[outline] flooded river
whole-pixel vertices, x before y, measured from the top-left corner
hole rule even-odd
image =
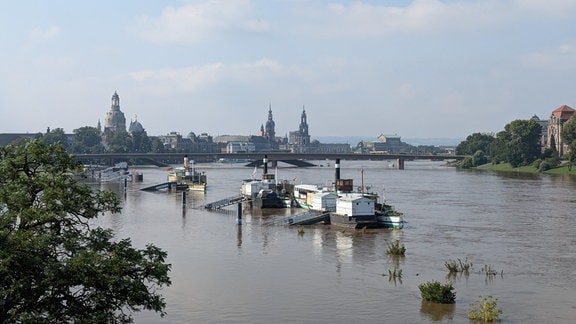
[[[168,252],[168,262],[172,264],[172,286],[163,290],[167,305],[167,316],[163,318],[154,313],[135,314],[137,323],[468,323],[467,314],[479,296],[494,296],[503,312],[502,323],[573,323],[576,314],[576,179],[562,176],[505,174],[456,170],[437,162],[424,161],[406,162],[404,171],[388,168],[388,162],[364,161],[341,161],[341,177],[354,179],[355,186],[361,185],[361,170],[364,170],[364,184],[385,195],[386,201],[404,213],[407,223],[403,230],[385,229],[353,232],[322,225],[306,226],[301,236],[295,228],[269,224],[271,220],[296,211],[291,210],[257,211],[244,210],[242,225],[236,225],[236,206],[227,207],[228,212],[210,212],[198,208],[202,204],[239,194],[241,180],[251,178],[253,170],[237,164],[198,164],[196,169],[207,173],[209,185],[206,194],[189,193],[185,209],[179,193],[143,192],[140,188],[165,181],[167,172],[161,169],[143,168],[144,182],[129,183],[124,197],[122,184],[105,184],[101,188],[115,190],[123,196],[124,208],[121,214],[103,216],[99,222],[114,229],[119,238],[130,237],[137,248],[151,242]],[[422,302],[418,285],[431,280],[447,281],[446,261],[467,260],[473,264],[469,275],[453,278],[456,295],[456,305],[440,306]],[[328,184],[334,180],[334,161],[320,161],[321,167],[307,168],[278,168],[278,178],[313,184]],[[397,239],[406,246],[406,257],[395,261],[385,254],[387,244]],[[387,272],[396,265],[403,271],[401,280],[390,280]],[[481,271],[487,265],[499,274],[490,277]]]

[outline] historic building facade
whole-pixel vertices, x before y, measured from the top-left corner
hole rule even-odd
[[[307,121],[307,117],[306,112],[304,106],[303,108],[300,120],[299,128],[297,131],[293,131],[289,133],[289,137],[288,141],[289,145],[289,150],[294,153],[305,153],[309,152],[311,141],[310,142],[309,127]]]
[[[547,136],[547,143],[546,147],[555,147],[559,155],[562,156],[568,152],[568,143],[564,143],[561,136],[563,127],[564,124],[574,115],[575,111],[574,109],[566,105],[562,105],[553,111],[550,116],[548,120],[547,128],[546,132]]]

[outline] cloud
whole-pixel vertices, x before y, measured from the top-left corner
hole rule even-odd
[[[270,24],[264,20],[250,17],[252,10],[251,2],[247,0],[226,1],[222,0],[213,0],[197,4],[186,4],[180,7],[166,7],[158,18],[143,16],[138,19],[135,28],[136,34],[149,41],[156,43],[195,43],[229,31],[264,32],[270,29]]]
[[[49,40],[57,37],[60,33],[60,28],[57,26],[51,26],[45,29],[37,28],[35,28],[30,31],[28,37],[30,41],[35,42],[41,42]]]
[[[561,0],[541,1],[537,0],[517,1],[488,0],[484,1],[458,1],[416,0],[403,7],[384,4],[371,4],[360,1],[355,1],[348,4],[336,3],[329,4],[324,7],[317,7],[313,10],[307,9],[300,12],[304,18],[302,25],[298,27],[299,33],[326,38],[359,37],[376,37],[396,34],[470,31],[475,31],[479,29],[498,29],[523,19],[543,19],[547,17],[571,17],[576,11],[576,2],[569,0]]]
[[[539,69],[549,69],[566,70],[576,68],[576,44],[568,44],[563,44],[555,48],[551,48],[536,52],[529,53],[521,57],[521,64],[525,67]]]
[[[413,84],[408,83],[404,83],[397,87],[393,92],[393,94],[397,95],[402,98],[412,98],[416,96],[417,92]]]
[[[150,89],[151,92],[159,94],[166,94],[176,92],[195,92],[202,91],[213,86],[220,85],[224,83],[249,84],[258,84],[262,82],[278,79],[295,78],[301,78],[306,77],[307,73],[305,70],[297,66],[285,66],[274,60],[264,58],[253,62],[248,62],[236,64],[214,63],[198,66],[191,66],[179,68],[173,68],[137,71],[129,73],[127,77]]]

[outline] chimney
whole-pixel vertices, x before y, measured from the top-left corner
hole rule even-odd
[[[340,178],[340,160],[338,157],[335,161],[335,183],[337,183]]]

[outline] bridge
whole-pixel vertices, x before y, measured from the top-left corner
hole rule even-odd
[[[138,160],[159,166],[166,166],[182,161],[184,155],[187,155],[190,160],[194,160],[200,162],[212,162],[221,159],[238,159],[255,161],[258,163],[267,157],[269,163],[274,164],[281,161],[288,163],[295,161],[332,160],[362,160],[385,161],[396,161],[395,167],[399,169],[404,169],[404,162],[407,160],[462,160],[468,156],[464,155],[444,154],[417,154],[411,153],[379,154],[337,153],[294,153],[270,151],[272,152],[230,153],[114,153],[80,154],[74,155],[75,158],[85,163],[94,163],[94,161],[107,161],[110,165],[113,161],[126,160]],[[301,163],[303,167],[307,163]]]

